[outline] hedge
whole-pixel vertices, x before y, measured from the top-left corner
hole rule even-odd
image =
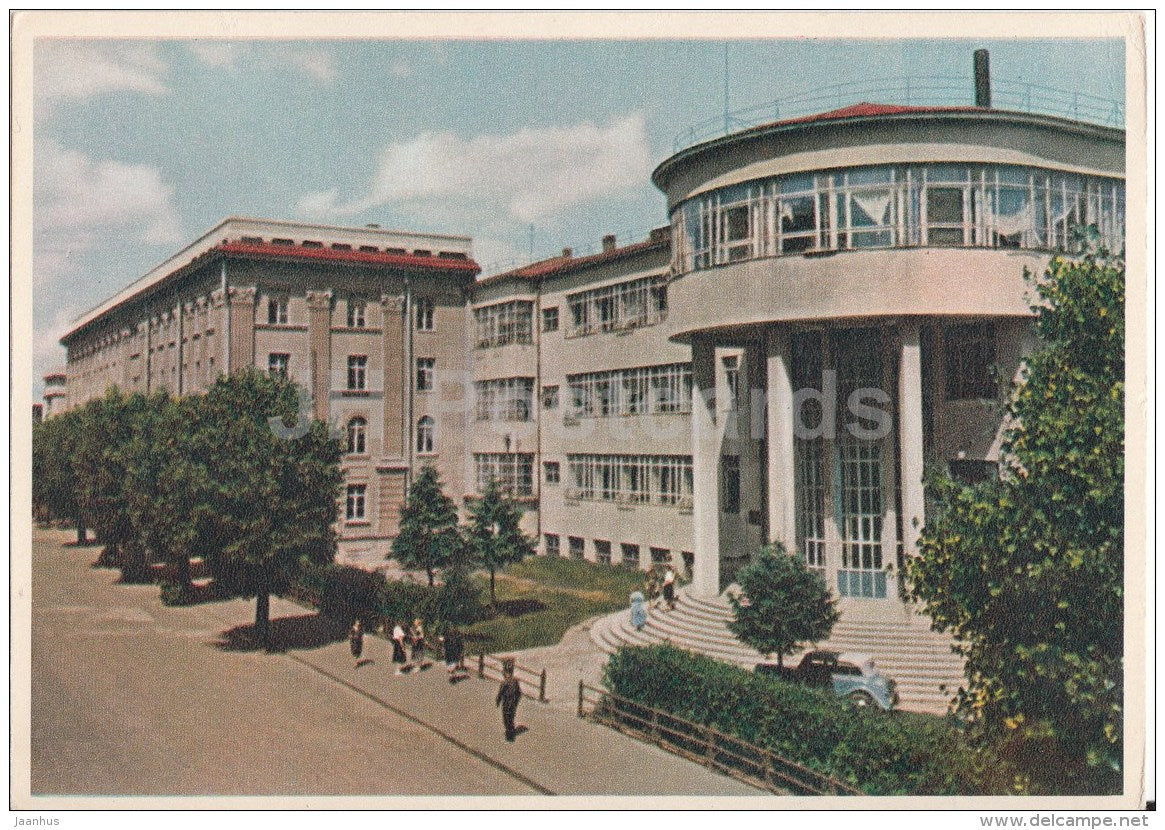
[[[1000,759],[966,744],[956,726],[941,719],[900,712],[857,710],[827,692],[756,674],[738,667],[665,645],[621,649],[611,657],[604,673],[604,683],[611,692],[769,748],[782,757],[834,776],[872,795],[1004,794],[1014,792],[1014,776]]]

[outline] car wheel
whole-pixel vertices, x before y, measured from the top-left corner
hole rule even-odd
[[[875,702],[871,695],[863,691],[855,691],[848,696],[851,704],[854,708],[863,709],[874,706]]]

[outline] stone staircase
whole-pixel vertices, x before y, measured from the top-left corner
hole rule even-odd
[[[828,640],[814,647],[863,653],[872,656],[881,670],[896,682],[902,709],[941,715],[964,680],[962,659],[951,652],[952,638],[930,630],[928,621],[920,615],[901,616],[896,619],[873,621],[846,618],[844,613]],[[750,669],[768,658],[741,642],[726,627],[732,616],[731,607],[725,595],[712,598],[694,597],[687,589],[682,589],[674,610],[650,609],[645,627],[637,632],[631,624],[629,610],[624,610],[602,617],[591,625],[591,638],[605,653],[612,653],[622,646],[648,645],[664,642]],[[786,664],[796,666],[801,654],[786,656]]]

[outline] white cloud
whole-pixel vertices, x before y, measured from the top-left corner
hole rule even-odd
[[[522,223],[545,221],[568,208],[637,189],[651,170],[643,116],[637,113],[602,127],[589,122],[567,127],[527,128],[508,135],[485,135],[463,139],[450,133],[422,134],[413,140],[389,145],[382,154],[368,195],[342,204],[334,192],[310,193],[299,201],[300,213],[344,217],[389,205],[420,216],[455,215],[459,221],[494,222],[501,215]]]
[[[390,73],[397,78],[405,78],[410,77],[413,73],[413,67],[405,58],[399,58],[390,66]]]
[[[38,326],[35,332],[32,352],[34,376],[34,384],[39,384],[47,372],[65,365],[66,359],[65,349],[59,343],[60,337],[72,328],[73,322],[83,309],[78,306],[70,305],[56,308],[49,326]]]
[[[169,69],[153,44],[126,42],[117,43],[55,40],[37,46],[34,61],[34,86],[36,97],[46,102],[63,99],[83,99],[111,92],[128,91],[154,95],[168,93],[165,81]]]
[[[323,84],[329,84],[335,81],[339,75],[331,54],[319,49],[297,49],[281,48],[275,53],[282,62],[303,73]]]
[[[187,49],[205,65],[216,68],[233,68],[239,58],[249,50],[246,44],[211,40],[198,40],[184,43]]]

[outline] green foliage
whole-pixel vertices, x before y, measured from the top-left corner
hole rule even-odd
[[[401,509],[401,518],[398,535],[393,542],[392,555],[405,568],[426,570],[430,587],[434,584],[435,571],[449,564],[459,553],[463,545],[458,528],[458,519],[455,502],[444,493],[436,468],[426,463],[410,486],[406,503]]]
[[[339,621],[349,627],[358,616],[367,625],[375,624],[381,589],[385,581],[383,574],[354,567],[331,564],[323,567],[311,568],[312,577],[301,582],[311,584],[321,614]]]
[[[1031,774],[1033,788],[1054,792],[1120,791],[1122,721],[1124,405],[1124,265],[1101,254],[1077,260],[1054,258],[1042,280],[1036,281],[1035,328],[1042,346],[1028,358],[1023,382],[1013,391],[1008,406],[1009,428],[1002,450],[1002,480],[964,487],[939,471],[928,482],[937,508],[923,532],[919,556],[908,564],[911,590],[938,626],[962,640],[969,686],[957,701],[957,710],[981,742],[1003,745],[1010,756]]]
[[[492,604],[496,604],[496,572],[508,564],[520,562],[525,558],[534,554],[533,542],[523,534],[520,529],[521,509],[503,490],[499,482],[491,478],[484,491],[472,507],[466,535],[472,560],[486,568],[490,574],[490,596]]]
[[[763,654],[778,654],[778,664],[783,664],[783,657],[807,642],[815,642],[826,639],[840,616],[836,608],[837,600],[830,594],[821,575],[809,569],[802,558],[789,555],[781,544],[777,543],[761,549],[737,575],[743,594],[729,596],[736,616],[728,624],[729,629],[743,641]]]
[[[623,649],[612,656],[604,672],[604,685],[616,694],[769,748],[780,756],[838,778],[866,792],[879,795],[1004,794],[1015,792],[1013,777],[1007,765],[988,750],[966,744],[960,732],[939,718],[854,709],[828,692],[757,675],[737,667],[666,645]]]
[[[433,618],[442,623],[460,626],[473,624],[487,616],[481,598],[481,592],[464,567],[456,566],[445,571],[443,584],[438,588],[431,610]]]
[[[33,502],[39,514],[49,520],[75,520],[79,518],[80,496],[73,469],[74,449],[82,434],[80,410],[71,410],[50,418],[34,426],[33,437]]]
[[[377,611],[384,622],[387,630],[391,630],[391,624],[396,623],[407,629],[414,619],[420,618],[427,623],[434,621],[435,617],[434,610],[438,589],[431,586],[403,580],[385,580],[379,589],[377,599]]]

